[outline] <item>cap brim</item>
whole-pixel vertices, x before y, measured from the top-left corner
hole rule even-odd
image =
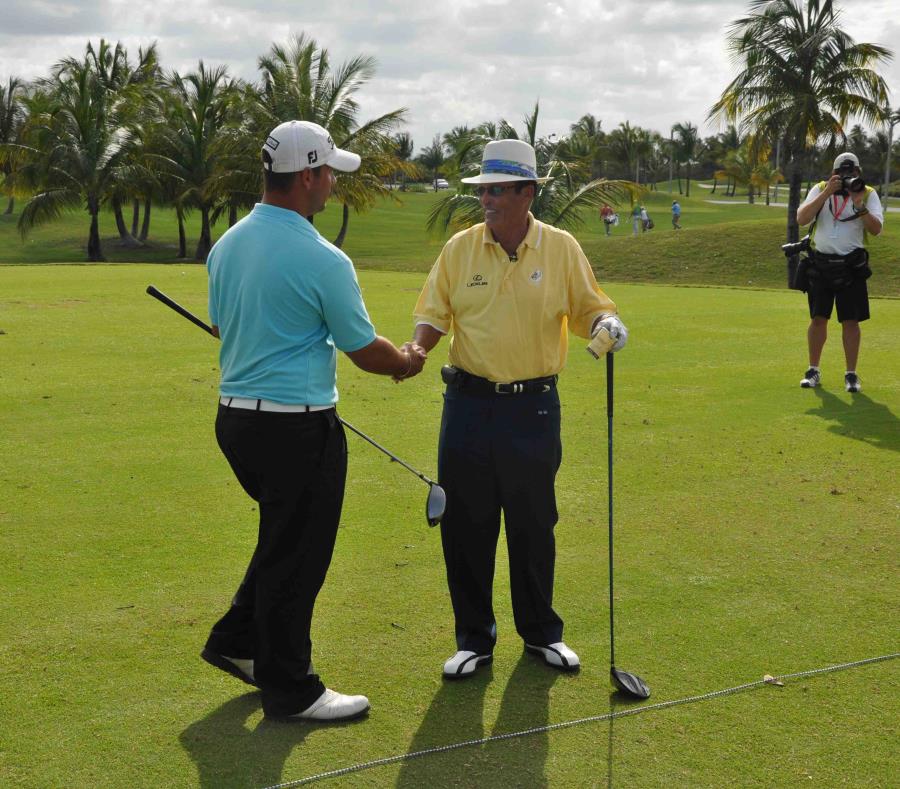
[[[344,172],[354,172],[360,167],[361,161],[361,157],[357,154],[341,149],[335,148],[327,163],[332,169]]]
[[[553,179],[549,177],[541,177],[531,178],[500,173],[491,173],[460,179],[461,183],[470,184],[483,184],[500,183],[519,182],[524,181],[531,182],[544,183]]]

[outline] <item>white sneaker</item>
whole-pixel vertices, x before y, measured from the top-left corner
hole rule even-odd
[[[288,717],[292,719],[300,719],[318,721],[336,721],[347,720],[359,717],[368,711],[370,707],[367,697],[360,695],[344,695],[327,688],[322,695],[307,709]]]
[[[480,665],[485,665],[492,662],[492,654],[478,654],[472,651],[461,650],[457,652],[444,663],[443,670],[443,676],[450,679],[458,679],[472,676]]]
[[[578,655],[572,651],[563,641],[544,646],[538,646],[525,643],[525,649],[530,652],[541,655],[545,663],[550,666],[563,671],[574,671],[579,669],[580,665],[580,661]]]

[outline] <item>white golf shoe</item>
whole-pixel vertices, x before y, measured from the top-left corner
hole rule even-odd
[[[201,658],[211,665],[224,671],[246,683],[253,686],[258,686],[254,674],[254,659],[249,659],[233,658],[219,654],[208,648],[204,648],[201,653]]]
[[[444,663],[443,670],[443,677],[450,679],[458,679],[470,677],[475,673],[479,666],[488,664],[492,662],[492,654],[478,654],[472,651],[461,650],[457,652]]]
[[[294,715],[286,716],[290,719],[298,719],[325,722],[330,722],[354,719],[366,713],[371,708],[367,697],[360,695],[344,695],[327,688],[320,697],[308,708]]]
[[[580,660],[577,654],[573,651],[563,642],[559,642],[544,646],[538,646],[525,643],[525,650],[541,656],[547,665],[560,670],[569,672],[578,670],[580,667]]]

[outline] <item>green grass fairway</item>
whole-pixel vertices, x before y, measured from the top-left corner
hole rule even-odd
[[[608,680],[606,433],[604,365],[589,358],[576,337],[562,379],[564,460],[560,475],[556,606],[566,621],[566,641],[582,655],[581,674],[561,677],[526,655],[512,625],[504,545],[499,548],[495,598],[500,636],[493,666],[469,682],[444,683],[439,668],[455,647],[438,534],[424,522],[425,485],[353,435],[344,521],[314,621],[314,663],[330,687],[371,697],[369,719],[335,727],[264,722],[257,694],[198,659],[208,629],[230,599],[253,548],[257,514],[234,480],[212,434],[217,384],[217,342],[143,293],[150,282],[205,317],[206,272],[199,266],[0,266],[0,556],[0,660],[2,664],[0,785],[20,787],[265,787],[369,760],[618,711]],[[619,666],[647,679],[655,702],[676,700],[763,679],[898,652],[898,460],[900,452],[899,300],[876,299],[864,330],[860,396],[843,392],[840,343],[826,345],[822,390],[801,390],[807,321],[802,296],[792,292],[609,284],[632,333],[629,345],[616,359],[616,647]],[[322,784],[345,787],[881,787],[897,784],[900,768],[895,732],[900,708],[900,660],[886,661],[706,700],[375,767]],[[340,363],[341,413],[414,466],[434,475],[445,343],[435,350],[423,376],[398,386]],[[376,327],[397,342],[406,338],[422,274],[363,271],[359,276]]]

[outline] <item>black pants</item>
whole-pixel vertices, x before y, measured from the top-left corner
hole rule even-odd
[[[253,659],[255,676],[261,690],[265,714],[286,715],[304,710],[325,691],[317,674],[307,674],[311,658],[310,630],[313,607],[331,561],[342,507],[347,465],[347,450],[344,432],[334,410],[305,413],[268,413],[219,406],[215,433],[220,447],[245,491],[259,504],[259,529],[257,546],[230,609],[213,628],[206,647],[230,657]]]
[[[552,608],[555,550],[554,527],[558,519],[554,483],[561,460],[560,407],[556,388],[546,393],[478,396],[452,386],[445,393],[439,448],[439,479],[447,494],[447,508],[441,524],[442,543],[455,622],[457,648],[483,654],[492,652],[498,634],[491,600],[501,509],[504,515],[509,557],[512,602],[517,633],[528,643],[542,645],[562,641],[563,622]]]

